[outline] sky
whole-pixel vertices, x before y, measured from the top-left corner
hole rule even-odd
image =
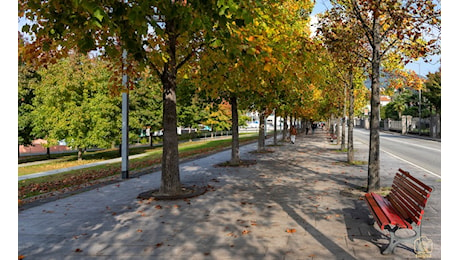
[[[425,76],[429,73],[433,73],[439,70],[441,66],[441,56],[439,55],[429,57],[432,60],[429,62],[425,62],[421,59],[408,63],[405,68],[409,70],[413,70],[420,75]],[[317,22],[317,18],[314,16],[325,11],[332,6],[328,0],[316,0],[316,3],[312,12],[311,17],[312,23]]]

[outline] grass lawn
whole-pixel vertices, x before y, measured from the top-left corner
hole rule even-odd
[[[77,159],[77,154],[60,154],[52,155],[53,160],[42,164],[28,166],[18,167],[18,176],[47,171],[87,164],[116,158],[120,157],[119,149],[115,148],[114,149],[110,149],[88,152],[83,153],[83,160],[79,161]],[[150,152],[159,148],[149,147],[134,147],[130,149],[130,155],[134,155],[139,154]],[[26,161],[34,161],[47,160],[45,155],[40,155],[36,156],[29,156]]]
[[[19,203],[24,203],[22,200],[42,194],[49,194],[55,191],[61,191],[65,189],[75,190],[95,184],[106,178],[114,177],[110,179],[118,179],[121,174],[121,162],[116,163],[101,165],[78,170],[75,170],[53,175],[24,180],[18,182],[18,195]],[[231,147],[231,138],[227,139],[209,140],[191,142],[187,142],[179,144],[179,154],[180,158],[186,158],[199,155],[207,154]],[[152,148],[147,146],[144,151],[145,156],[135,159],[131,159],[129,163],[130,171],[134,172],[161,165],[162,147]],[[79,162],[71,160],[67,162],[63,161],[49,163],[42,165],[37,165],[37,169],[56,169],[56,167],[70,167],[69,164]],[[257,139],[257,135],[245,135],[240,138],[240,145],[251,141]],[[93,152],[97,154],[107,156],[105,153],[113,153],[113,150]],[[88,161],[99,161],[105,159],[91,159]],[[18,168],[33,168],[34,166]],[[118,156],[118,150],[114,158]]]

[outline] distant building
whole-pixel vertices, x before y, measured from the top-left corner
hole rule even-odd
[[[392,101],[390,96],[382,95],[380,97],[380,107],[382,107],[386,105]],[[363,109],[363,114],[366,116],[370,115],[371,107],[370,103],[368,103]]]
[[[382,108],[384,106],[391,102],[391,97],[389,96],[381,95],[380,98],[380,104]]]

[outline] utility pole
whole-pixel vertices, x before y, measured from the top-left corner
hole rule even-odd
[[[122,179],[129,179],[129,108],[129,97],[128,80],[126,72],[126,66],[127,52],[124,48],[122,55],[122,143],[121,150],[122,164],[121,175]]]

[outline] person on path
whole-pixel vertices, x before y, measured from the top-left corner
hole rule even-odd
[[[306,135],[308,135],[308,133],[311,127],[311,120],[307,120],[306,125]]]
[[[297,131],[294,125],[291,125],[290,132],[290,139],[292,144],[296,143],[295,142],[296,137],[297,133]]]

